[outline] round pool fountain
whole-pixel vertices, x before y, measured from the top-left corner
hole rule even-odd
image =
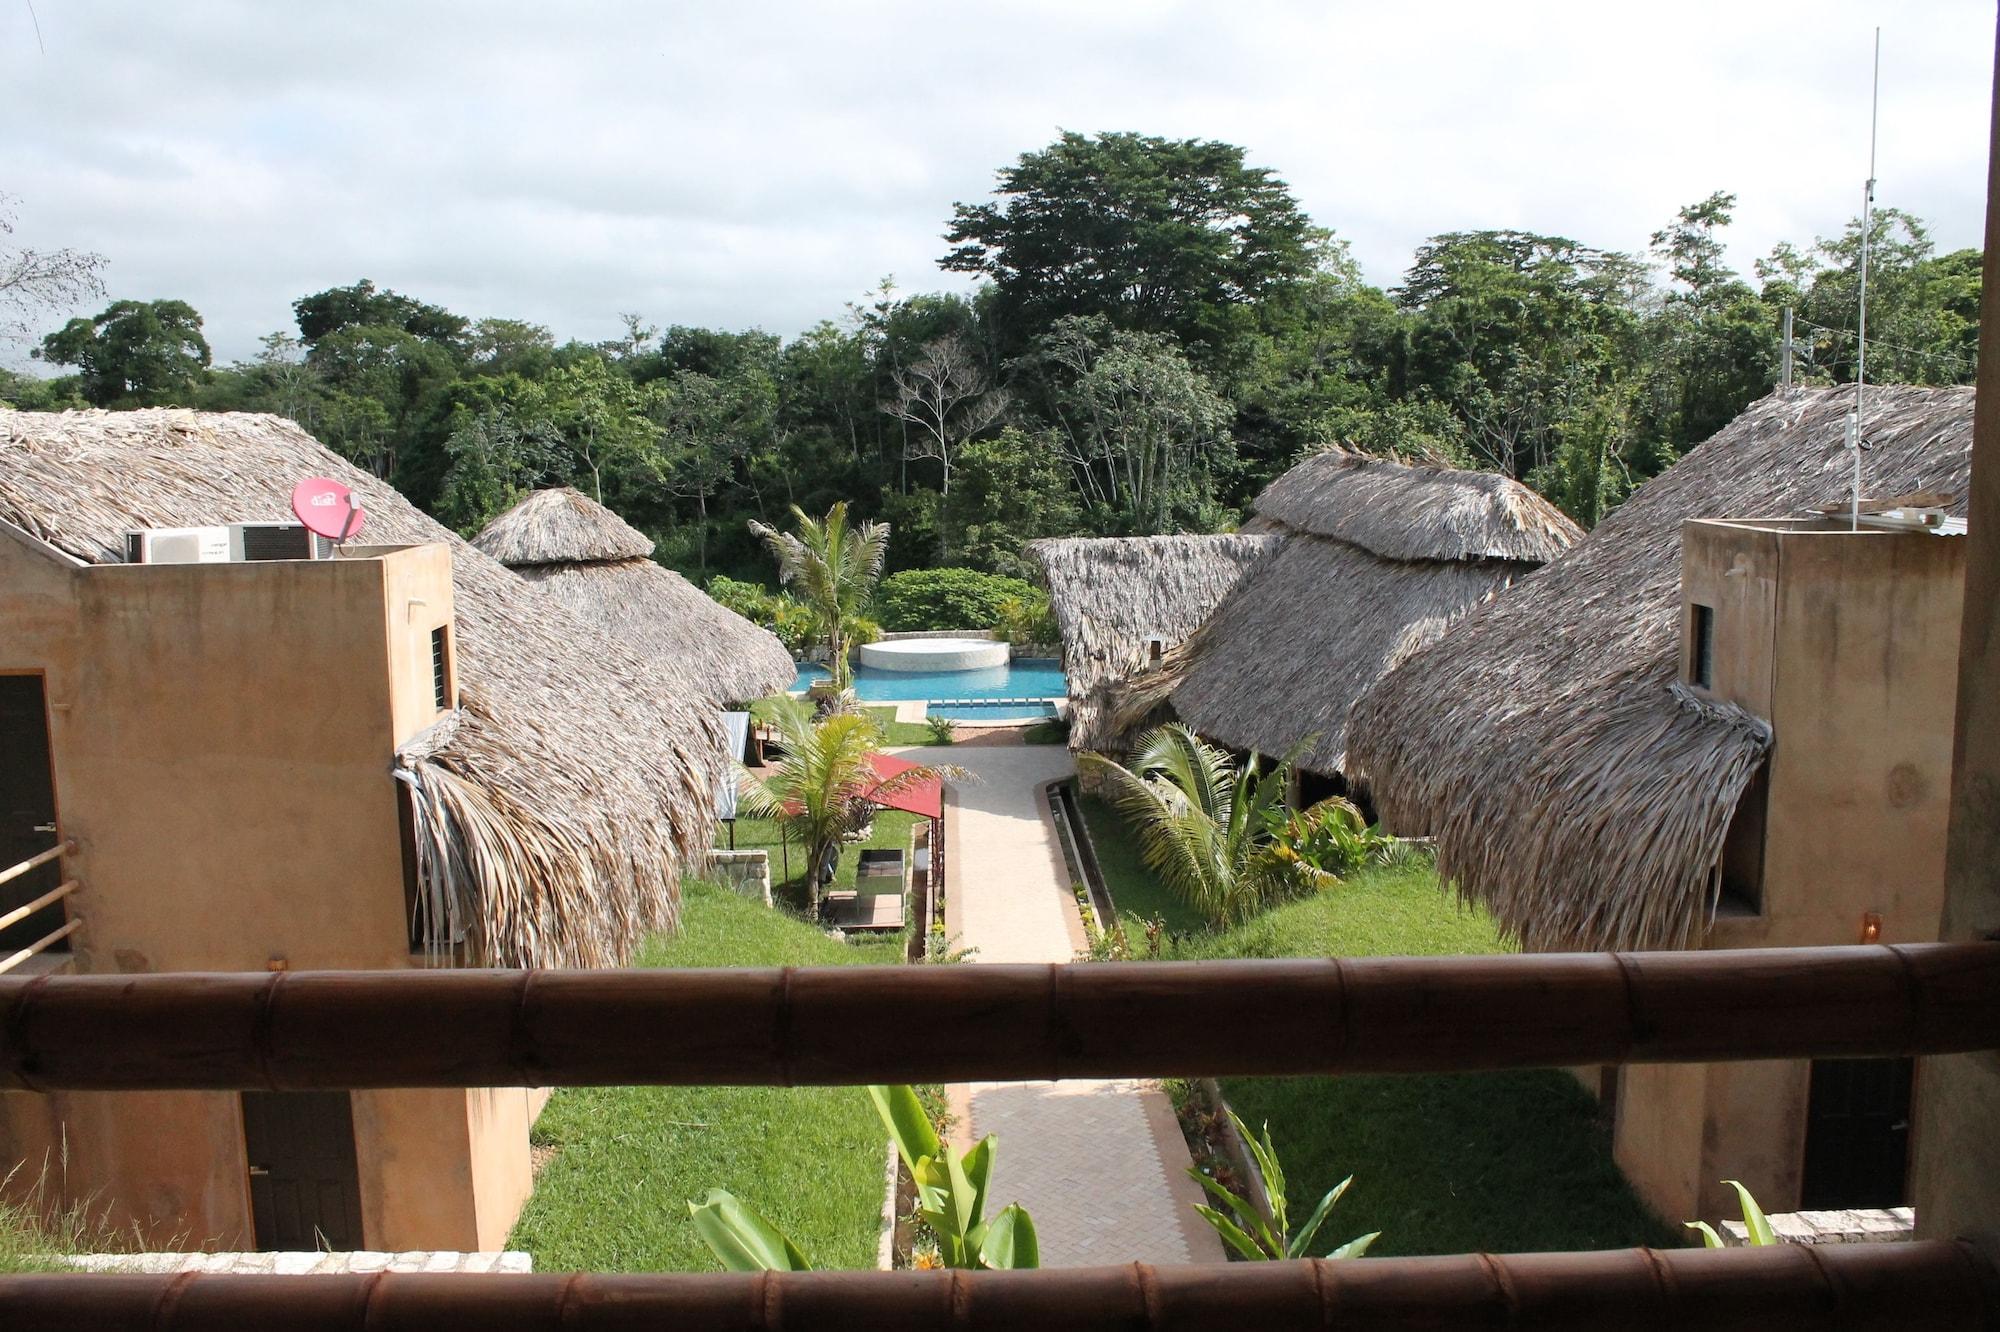
[[[1004,667],[1009,664],[1011,648],[1007,641],[941,637],[891,640],[867,644],[860,647],[857,654],[860,665],[880,670],[911,673],[966,671]]]

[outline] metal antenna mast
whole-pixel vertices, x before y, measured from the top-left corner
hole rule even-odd
[[[1872,227],[1872,212],[1876,183],[1876,165],[1879,110],[1880,26],[1875,29],[1873,76],[1871,99],[1871,124],[1869,170],[1864,192],[1859,269],[1859,288],[1856,374],[1854,407],[1849,419],[1846,442],[1852,458],[1850,530],[1858,530],[1861,477],[1861,418],[1865,388],[1867,288]]]

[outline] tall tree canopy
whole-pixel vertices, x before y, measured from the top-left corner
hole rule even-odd
[[[195,388],[211,361],[211,349],[202,334],[202,318],[189,303],[176,300],[141,301],[121,299],[92,318],[73,318],[61,330],[46,337],[32,355],[52,363],[73,366],[80,371],[84,398],[98,406],[141,405],[164,401]]]
[[[996,202],[957,203],[946,239],[954,248],[939,262],[945,270],[981,274],[993,280],[1002,321],[1016,346],[1064,316],[1102,316],[1121,329],[1169,334],[1190,345],[1214,345],[1232,332],[1232,312],[1252,308],[1313,271],[1316,246],[1326,234],[1313,226],[1283,181],[1268,169],[1246,166],[1243,148],[1215,141],[1167,139],[1133,133],[1080,134],[1066,131],[1056,142],[1000,171]]]

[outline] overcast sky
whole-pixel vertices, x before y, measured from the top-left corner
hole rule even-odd
[[[1424,236],[1468,227],[1522,227],[1633,251],[1682,204],[1726,188],[1741,196],[1731,248],[1741,268],[1781,238],[1809,241],[1858,213],[1866,166],[1871,28],[1885,25],[1879,201],[1927,217],[1942,249],[1978,243],[1995,29],[1991,0],[1787,3],[1205,3],[847,3],[522,3],[0,0],[0,192],[18,196],[17,243],[101,251],[112,297],[187,299],[203,313],[219,364],[250,353],[299,295],[365,277],[463,313],[534,319],[564,338],[610,338],[623,310],[665,322],[799,332],[891,274],[904,291],[963,287],[935,267],[952,202],[985,196],[997,168],[1067,129],[1221,138],[1287,179],[1313,218],[1347,238],[1371,281],[1393,283]]]

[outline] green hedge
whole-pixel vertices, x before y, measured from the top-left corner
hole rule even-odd
[[[1038,596],[1038,590],[1024,580],[957,567],[907,570],[881,580],[873,608],[884,630],[895,632],[991,629],[1001,627],[1006,603],[1029,601]]]

